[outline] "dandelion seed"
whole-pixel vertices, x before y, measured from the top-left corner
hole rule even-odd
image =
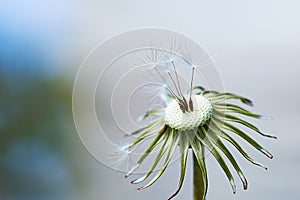
[[[131,149],[128,148],[128,144],[124,141],[115,141],[111,143],[113,148],[110,153],[107,153],[108,161],[109,166],[110,166],[121,171],[128,171],[134,163],[133,159],[131,158],[131,154],[134,149],[133,148]]]
[[[155,103],[155,100],[162,100],[166,105],[168,102],[168,88],[166,84],[160,83],[150,83],[143,87],[144,94],[148,97],[149,96],[148,102],[151,103]]]

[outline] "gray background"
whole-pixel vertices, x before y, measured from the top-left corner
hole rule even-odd
[[[300,96],[299,92],[300,50],[299,1],[293,0],[240,1],[236,0],[218,1],[160,1],[156,0],[148,1],[129,0],[121,1],[67,1],[61,2],[57,0],[47,2],[31,1],[24,2],[12,1],[0,3],[0,21],[3,32],[0,41],[12,48],[20,43],[15,40],[15,35],[26,35],[42,46],[46,63],[40,67],[22,68],[18,66],[14,68],[7,66],[1,68],[12,73],[16,71],[31,71],[41,70],[40,77],[62,77],[70,82],[74,80],[77,69],[83,59],[95,45],[122,31],[145,27],[156,27],[176,30],[190,37],[200,44],[204,46],[213,57],[220,72],[224,83],[225,89],[251,97],[255,105],[254,110],[272,117],[272,120],[265,120],[257,122],[262,130],[278,136],[278,140],[259,139],[274,155],[274,159],[270,161],[250,149],[251,155],[269,167],[268,172],[251,165],[239,157],[240,163],[250,183],[249,191],[243,192],[240,184],[237,195],[232,195],[229,184],[214,160],[208,155],[209,181],[210,182],[207,200],[222,199],[240,199],[244,200],[257,199],[299,199],[299,194],[300,140],[298,127],[300,122],[299,105]],[[176,189],[179,172],[178,165],[172,165],[157,183],[149,189],[141,192],[136,191],[122,175],[98,163],[79,144],[72,152],[78,152],[75,163],[81,170],[81,176],[85,181],[75,177],[64,186],[70,189],[56,199],[108,199],[112,200],[125,199],[165,199]],[[188,170],[184,185],[177,199],[192,199],[192,172]],[[5,33],[12,38],[9,44],[5,43]],[[78,140],[75,130],[71,127],[70,134]],[[6,199],[19,199],[12,196]],[[191,162],[187,168],[191,169]],[[2,53],[8,50],[3,48]]]

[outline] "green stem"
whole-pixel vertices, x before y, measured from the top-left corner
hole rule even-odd
[[[196,157],[194,151],[193,153],[193,174],[194,178],[193,182],[194,190],[194,200],[205,200],[206,193],[207,189],[207,176],[205,171],[205,175],[202,171],[199,165]],[[202,157],[204,162],[204,149],[202,145]]]

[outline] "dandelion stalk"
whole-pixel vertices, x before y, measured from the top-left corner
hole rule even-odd
[[[205,200],[206,195],[207,191],[207,175],[203,173],[201,169],[196,156],[194,152],[193,155],[193,190],[194,190],[193,194],[194,200]],[[204,149],[202,145],[202,150],[203,164],[204,162]]]

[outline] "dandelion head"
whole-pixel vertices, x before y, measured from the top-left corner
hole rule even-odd
[[[236,160],[223,141],[225,141],[229,143],[247,160],[253,164],[266,169],[265,167],[250,157],[236,140],[231,135],[238,136],[251,146],[263,154],[270,158],[274,157],[243,130],[236,125],[241,125],[265,137],[277,138],[273,136],[265,134],[255,126],[241,117],[261,118],[262,116],[254,113],[228,100],[239,100],[246,105],[252,106],[252,101],[247,98],[231,93],[208,90],[199,85],[194,86],[195,72],[198,69],[194,61],[198,59],[188,59],[194,57],[176,53],[172,54],[168,52],[164,55],[160,53],[160,59],[151,69],[157,77],[163,82],[164,94],[172,99],[161,109],[147,111],[143,118],[144,119],[152,115],[160,116],[143,127],[131,134],[138,137],[129,145],[129,149],[148,139],[152,141],[135,165],[125,176],[128,177],[138,169],[152,152],[156,149],[158,150],[155,160],[147,173],[143,176],[132,181],[133,184],[138,184],[150,179],[148,183],[137,189],[141,190],[149,187],[157,181],[165,171],[171,160],[176,150],[179,149],[180,167],[180,175],[178,187],[175,193],[168,199],[171,199],[178,194],[182,186],[184,180],[186,169],[186,165],[189,152],[193,154],[194,162],[199,169],[199,187],[203,198],[206,194],[208,185],[205,156],[204,151],[210,152],[217,161],[224,172],[231,186],[234,194],[236,191],[236,187],[233,175],[222,155],[223,153],[227,160],[233,167],[242,182],[244,190],[248,188],[248,183],[243,173]],[[187,77],[187,75],[183,75],[179,69],[183,67],[190,72],[188,84],[184,84],[181,77]],[[163,163],[160,171],[151,179],[151,177],[159,163]],[[149,61],[157,60],[156,57],[151,59],[148,55],[157,55],[149,52],[144,60]],[[157,90],[157,95],[162,95],[161,90]],[[188,86],[184,88],[183,85]]]

